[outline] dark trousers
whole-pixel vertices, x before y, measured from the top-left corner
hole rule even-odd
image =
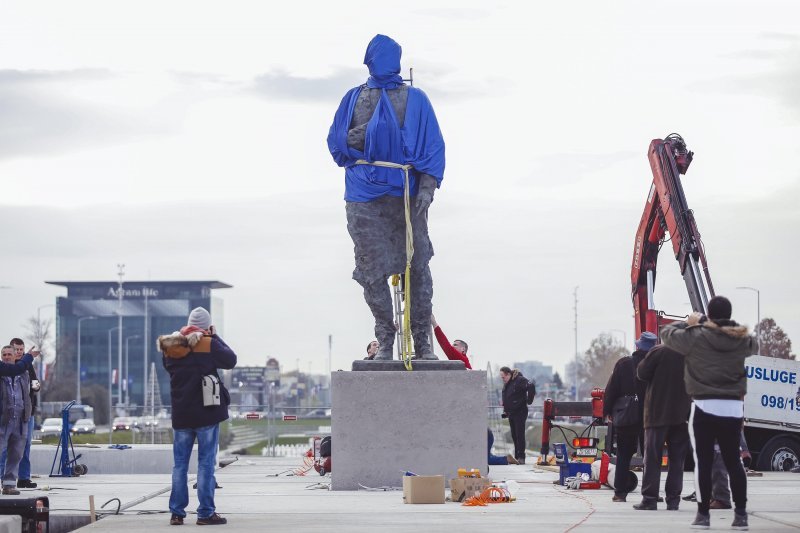
[[[517,459],[525,459],[526,455],[525,450],[526,446],[525,435],[525,426],[527,418],[527,412],[523,415],[509,415],[508,419],[509,421],[511,435],[515,450],[514,457]]]
[[[714,443],[718,443],[722,459],[728,473],[734,503],[736,510],[742,510],[746,508],[747,479],[740,455],[740,435],[742,427],[742,418],[720,417],[706,413],[693,404],[690,419],[690,432],[695,455],[695,471],[697,499],[699,512],[708,514],[712,488],[712,471],[714,459]]]
[[[668,469],[665,487],[666,501],[667,505],[677,505],[680,501],[680,497],[683,486],[683,463],[689,447],[689,439],[688,426],[686,422],[676,425],[645,428],[644,433],[644,468],[642,486],[642,499],[646,502],[657,502],[660,484],[662,455],[664,443],[668,448]]]
[[[636,451],[639,443],[642,431],[641,425],[634,426],[616,427],[614,429],[616,435],[617,449],[616,463],[614,481],[615,495],[622,497],[626,496],[629,490],[629,474],[631,458]]]

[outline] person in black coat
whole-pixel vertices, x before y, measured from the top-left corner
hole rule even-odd
[[[617,443],[617,452],[614,485],[615,494],[611,501],[624,502],[630,489],[628,475],[631,459],[637,448],[637,444],[644,450],[643,424],[642,426],[644,400],[647,384],[637,378],[636,371],[639,364],[644,358],[647,353],[656,343],[657,339],[656,335],[650,332],[644,332],[635,343],[637,348],[630,357],[623,357],[616,363],[605,389],[604,398],[603,413],[612,424]],[[612,412],[615,404],[620,398],[634,395],[638,397],[639,405],[639,422],[633,425],[621,426],[614,424]]]
[[[503,412],[503,418],[508,418],[513,443],[515,450],[514,457],[519,464],[525,464],[526,451],[525,426],[528,414],[528,404],[527,400],[530,383],[517,368],[513,370],[505,366],[500,369],[500,376],[504,383],[502,392]]]
[[[197,484],[199,505],[197,511],[197,525],[225,524],[227,520],[216,513],[214,499],[216,483],[214,472],[219,435],[219,423],[227,419],[230,396],[219,379],[218,369],[231,369],[236,365],[237,357],[231,348],[217,335],[209,314],[204,308],[198,307],[191,312],[187,326],[173,334],[160,336],[158,340],[159,349],[164,353],[163,365],[170,375],[170,391],[172,406],[173,445],[174,463],[172,478],[172,491],[170,497],[171,525],[181,525],[186,515],[185,509],[189,501],[187,484],[189,462],[195,440],[198,444],[198,467]],[[204,378],[215,376],[219,383],[219,405],[204,405]]]

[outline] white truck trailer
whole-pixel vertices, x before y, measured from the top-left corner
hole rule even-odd
[[[761,356],[750,356],[746,361],[748,391],[745,400],[744,418],[745,424],[744,430],[747,443],[753,457],[753,465],[757,470],[770,471],[786,471],[800,465],[800,361],[773,358]]]

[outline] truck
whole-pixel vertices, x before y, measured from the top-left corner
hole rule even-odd
[[[754,355],[746,359],[746,364],[748,392],[745,398],[744,418],[745,422],[745,438],[753,456],[753,463],[758,470],[773,471],[788,471],[800,465],[800,361]]]
[[[658,335],[663,327],[675,321],[684,319],[688,315],[671,315],[657,309],[654,300],[658,254],[664,244],[670,244],[686,286],[692,310],[706,315],[708,300],[715,295],[704,247],[693,212],[688,206],[679,175],[685,175],[694,156],[680,135],[673,133],[662,139],[653,139],[649,146],[648,155],[653,177],[644,210],[636,233],[631,270],[631,277],[636,337],[646,330]],[[798,384],[800,365],[798,361],[754,355],[746,359],[748,383],[748,393],[745,398],[744,433],[756,470],[786,471],[800,465],[800,388]]]

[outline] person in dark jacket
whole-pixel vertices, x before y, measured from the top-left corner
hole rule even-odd
[[[744,397],[747,391],[745,359],[757,352],[757,341],[746,328],[731,320],[732,308],[730,301],[722,296],[714,296],[707,304],[707,317],[695,312],[684,322],[678,322],[665,327],[661,334],[662,343],[685,355],[684,379],[687,392],[692,399],[689,424],[690,435],[695,457],[695,477],[698,511],[692,526],[698,528],[710,528],[709,510],[712,490],[712,471],[714,455],[714,442],[718,443],[721,455],[729,475],[734,504],[733,529],[748,529],[748,521],[746,509],[747,481],[740,455],[740,440],[744,411]]]
[[[219,433],[219,423],[228,419],[229,394],[220,381],[220,405],[204,406],[203,377],[213,375],[219,379],[218,369],[232,369],[237,363],[236,353],[216,334],[209,312],[199,306],[191,312],[187,326],[175,333],[158,337],[158,345],[163,354],[163,364],[170,376],[170,391],[172,407],[173,445],[174,463],[169,507],[172,514],[170,524],[181,525],[186,515],[185,509],[189,502],[188,487],[188,468],[193,446],[196,438],[198,445],[198,467],[197,484],[199,504],[197,511],[197,525],[225,524],[227,520],[216,513],[214,494],[216,483],[214,473]]]
[[[24,453],[19,465],[17,488],[35,488],[39,485],[31,480],[31,473],[30,452],[34,430],[35,419],[35,415],[38,404],[38,392],[41,386],[33,364],[28,370],[30,388],[31,414],[28,423],[28,433]],[[19,338],[13,338],[9,343],[15,351],[16,360],[20,360],[25,354],[25,344],[23,340]],[[0,471],[4,469],[6,457],[6,453],[4,451],[0,459]],[[41,353],[33,346],[34,355],[37,356]]]
[[[644,466],[642,486],[642,502],[633,506],[638,510],[656,510],[660,483],[663,446],[666,441],[668,449],[668,471],[665,487],[667,510],[678,510],[683,483],[683,467],[685,456],[689,447],[689,438],[687,422],[690,408],[690,400],[683,383],[684,367],[684,355],[663,345],[652,348],[637,368],[637,377],[648,384],[644,399]]]
[[[514,457],[519,464],[525,464],[526,453],[525,428],[528,412],[527,394],[530,383],[517,368],[513,370],[505,366],[500,369],[500,374],[504,384],[502,392],[503,410],[503,418],[508,418],[512,439],[515,449]]]
[[[633,425],[623,426],[614,424],[612,412],[615,404],[619,399],[628,396],[638,396],[640,409],[643,410],[643,401],[647,385],[636,377],[636,369],[647,353],[655,344],[657,339],[656,335],[650,332],[643,332],[635,344],[637,348],[630,357],[622,357],[616,364],[606,386],[604,396],[604,414],[612,423],[613,430],[617,443],[617,451],[614,484],[615,495],[611,499],[615,502],[625,502],[629,488],[629,471],[631,459],[637,448],[637,444],[643,449],[642,413],[640,411],[639,422]]]

